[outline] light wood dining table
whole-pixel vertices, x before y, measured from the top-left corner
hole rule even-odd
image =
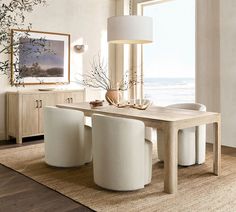
[[[84,112],[85,116],[91,116],[96,113],[96,114],[100,114],[126,118],[135,119],[143,121],[146,127],[150,127],[155,128],[159,131],[162,131],[164,138],[165,142],[164,165],[164,191],[167,193],[176,193],[178,188],[178,160],[177,162],[178,154],[178,131],[181,129],[198,126],[204,124],[213,124],[213,129],[215,137],[213,144],[213,174],[220,176],[221,169],[221,115],[218,113],[197,111],[181,109],[177,109],[153,106],[149,106],[146,110],[140,110],[132,108],[118,108],[114,106],[109,105],[105,105],[100,107],[95,108],[91,108],[88,102],[82,102],[84,103],[64,104],[57,105],[57,107],[69,109],[78,110]]]

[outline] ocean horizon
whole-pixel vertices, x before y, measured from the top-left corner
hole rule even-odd
[[[154,102],[153,103],[157,105],[164,106],[177,103],[186,103],[195,102],[195,78],[155,78],[151,77],[153,78],[144,78],[144,98],[150,99]]]

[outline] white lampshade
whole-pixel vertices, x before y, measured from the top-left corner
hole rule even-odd
[[[138,44],[151,43],[153,40],[153,24],[152,19],[151,17],[141,16],[113,16],[115,17],[110,17],[108,20],[108,27],[107,25],[108,37],[107,35],[108,42],[112,43],[125,44],[125,43],[130,44]]]

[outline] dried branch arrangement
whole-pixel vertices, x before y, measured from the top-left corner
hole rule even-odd
[[[98,55],[98,56],[94,58],[91,64],[91,71],[86,74],[82,74],[82,80],[79,80],[79,83],[87,87],[100,88],[104,89],[105,90],[118,89],[116,90],[124,91],[138,83],[137,80],[133,80],[129,78],[129,71],[127,71],[124,77],[123,81],[116,83],[116,86],[112,85],[112,83],[109,77],[108,76],[108,66],[106,62]]]
[[[101,88],[105,90],[109,90],[112,89],[112,85],[111,81],[108,77],[108,69],[107,64],[103,61],[105,60],[101,60],[100,55],[98,55],[98,60],[95,59],[97,58],[94,58],[92,63],[91,64],[91,69],[89,73],[87,74],[83,74],[82,77],[82,83],[80,80],[79,82],[85,86],[90,87],[97,88]]]

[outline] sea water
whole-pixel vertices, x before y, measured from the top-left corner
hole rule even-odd
[[[145,98],[152,100],[153,103],[157,105],[164,106],[177,103],[184,103],[195,102],[195,79],[193,78],[144,78],[144,94]]]

